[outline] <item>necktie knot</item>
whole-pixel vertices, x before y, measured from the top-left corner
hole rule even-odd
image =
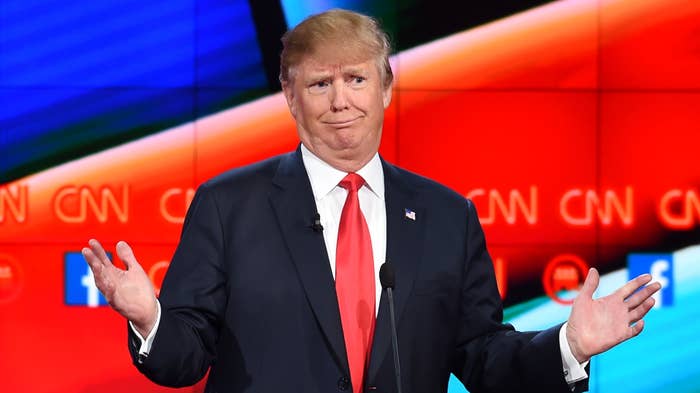
[[[343,187],[350,192],[356,192],[365,184],[365,180],[359,175],[355,173],[349,173],[340,181],[339,186]]]

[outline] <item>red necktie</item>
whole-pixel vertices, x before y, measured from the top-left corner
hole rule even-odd
[[[336,289],[350,370],[350,375],[354,393],[361,393],[375,325],[375,289],[374,266],[371,242],[368,227],[359,205],[358,191],[365,182],[362,177],[354,173],[350,173],[338,184],[347,190],[348,194],[340,218],[336,258]]]

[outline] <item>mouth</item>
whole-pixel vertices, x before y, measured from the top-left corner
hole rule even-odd
[[[356,118],[344,119],[328,121],[324,121],[324,123],[334,128],[343,128],[348,127],[354,124],[359,118],[360,117],[354,117]]]

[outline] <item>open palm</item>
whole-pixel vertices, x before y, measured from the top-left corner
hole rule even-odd
[[[142,336],[147,336],[154,324],[157,316],[157,309],[155,293],[153,285],[145,272],[137,261],[132,250],[126,242],[122,241],[118,242],[116,246],[117,255],[125,264],[127,269],[123,270],[115,266],[110,260],[101,244],[96,239],[92,239],[88,242],[90,247],[83,248],[82,253],[93,273],[96,285],[113,309],[132,322]]]
[[[566,336],[573,354],[579,362],[585,361],[594,355],[601,353],[639,334],[645,325],[642,319],[653,306],[654,300],[651,296],[661,288],[657,282],[647,285],[651,280],[651,276],[647,274],[641,275],[631,280],[610,295],[596,299],[591,298],[599,283],[599,275],[596,269],[591,268],[578,296],[574,302],[567,327]]]

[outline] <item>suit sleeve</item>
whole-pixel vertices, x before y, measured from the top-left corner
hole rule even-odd
[[[519,392],[553,392],[572,393],[571,389],[565,381],[561,359],[558,337],[560,325],[538,332],[516,332],[511,325],[502,323],[503,315],[502,306],[496,283],[492,262],[486,247],[484,235],[473,203],[467,200],[467,232],[464,268],[461,289],[460,318],[453,372],[472,393]],[[587,390],[587,382],[577,384],[575,391]]]
[[[129,332],[129,348],[135,366],[152,381],[162,385],[176,387],[192,385],[204,376],[216,355],[215,348],[226,303],[226,275],[223,269],[224,252],[223,231],[220,214],[213,192],[204,185],[198,189],[187,214],[180,241],[164,280],[159,298],[162,308],[160,324],[149,355],[140,359],[132,332]]]

